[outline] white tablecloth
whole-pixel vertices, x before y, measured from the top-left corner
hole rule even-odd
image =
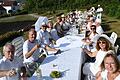
[[[83,55],[81,48],[79,47],[83,44],[81,44],[82,35],[78,35],[80,36],[66,36],[62,38],[60,38],[57,42],[56,48],[57,47],[58,47],[63,51],[62,53],[55,56],[51,54],[52,55],[48,55],[48,56],[43,63],[44,64],[41,64],[39,68],[41,68],[42,72],[43,80],[55,80],[50,77],[51,70],[52,71],[57,70],[63,73],[61,74],[64,75],[60,78],[56,79],[57,80],[81,80],[81,66],[84,61],[84,53]],[[34,76],[36,76],[35,74],[28,80],[36,80],[38,79]],[[53,65],[56,65],[56,67],[53,67]]]

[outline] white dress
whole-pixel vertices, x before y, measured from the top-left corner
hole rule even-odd
[[[96,56],[96,61],[93,63],[85,63],[83,67],[83,74],[88,75],[89,74],[93,74],[95,77],[96,73],[100,70],[100,65],[102,62],[104,58],[107,53],[106,51],[99,50]]]
[[[102,80],[108,80],[107,77],[107,70],[103,71],[102,72],[101,74]],[[120,74],[114,79],[115,80],[120,80]]]

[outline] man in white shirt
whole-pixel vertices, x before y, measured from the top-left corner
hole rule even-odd
[[[16,69],[17,71],[19,67],[20,69],[23,65],[22,60],[21,60],[17,57],[14,56],[15,48],[12,44],[8,43],[10,44],[7,43],[3,48],[3,51],[4,55],[2,59],[0,59],[0,80],[18,80],[20,78],[17,74],[17,73]]]
[[[44,48],[46,51],[46,49],[50,49],[54,51],[53,47],[52,49],[48,46],[41,43],[40,40],[37,40],[36,37],[37,34],[34,28],[31,28],[28,33],[28,39],[24,42],[23,47],[23,53],[24,59],[24,63],[31,63],[35,62],[39,60],[43,61],[43,58],[42,60],[40,56],[41,54],[41,49],[39,48]],[[55,50],[56,50],[56,49],[55,48]],[[40,63],[41,63],[41,62],[40,61]]]
[[[97,15],[97,19],[101,19],[102,15],[103,9],[99,4],[98,7],[96,11]]]
[[[38,42],[41,42],[42,45],[45,45],[41,47],[45,48],[47,51],[51,51],[56,52],[56,54],[60,53],[62,52],[58,49],[53,48],[50,46],[50,42],[49,38],[50,40],[50,35],[47,30],[46,30],[48,26],[44,23],[45,24],[41,24],[43,25],[39,28],[42,28],[37,32],[37,36],[36,39],[40,41]]]
[[[36,40],[36,32],[34,28],[31,28],[28,33],[28,39],[24,42],[23,47],[23,53],[24,59],[24,63],[30,63],[34,62],[38,60],[40,55],[41,55],[41,51],[40,47],[43,46],[38,42],[40,41]]]

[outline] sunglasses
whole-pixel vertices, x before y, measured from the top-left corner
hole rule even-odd
[[[95,30],[97,28],[91,28],[91,30]]]
[[[106,44],[106,42],[104,41],[98,41],[99,44]]]

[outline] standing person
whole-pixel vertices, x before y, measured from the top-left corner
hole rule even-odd
[[[103,9],[99,4],[98,7],[96,11],[97,17],[96,15],[96,19],[100,19],[101,21]]]
[[[106,35],[102,35],[98,38],[97,42],[96,47],[97,50],[94,52],[92,52],[85,48],[83,48],[83,50],[87,55],[91,57],[95,57],[96,58],[95,62],[91,63],[92,62],[88,63],[85,63],[83,67],[83,74],[87,76],[90,75],[94,75],[95,77],[96,73],[100,70],[100,65],[102,62],[104,58],[107,53],[107,51],[111,50],[112,48],[112,44],[110,38]]]
[[[120,65],[116,55],[115,55],[113,51],[109,51],[111,52],[108,52],[106,56],[104,58],[103,62],[101,64],[101,71],[98,72],[96,76],[96,80],[120,80]]]
[[[17,57],[14,56],[15,50],[15,49],[14,45],[13,45],[9,43],[8,43],[4,45],[3,50],[4,55],[2,59],[0,59],[0,80],[19,80],[17,79],[23,80],[27,80],[25,78],[23,79],[19,78],[22,76],[18,75],[19,72],[15,70],[21,69],[19,68],[23,67],[23,65],[22,60],[21,60]]]

